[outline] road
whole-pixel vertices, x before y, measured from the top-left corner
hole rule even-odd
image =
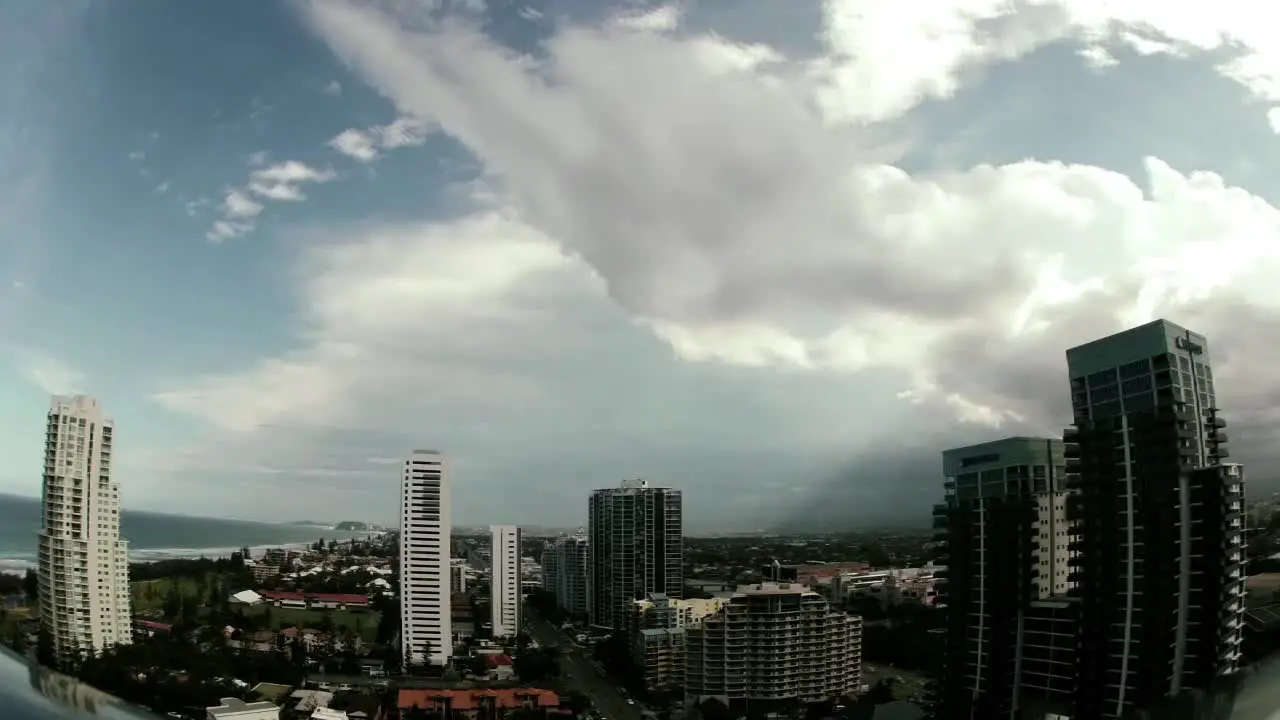
[[[641,708],[637,705],[629,705],[618,691],[617,684],[605,675],[594,662],[588,650],[569,642],[565,636],[549,623],[526,612],[525,620],[531,637],[544,647],[556,647],[561,649],[561,674],[566,683],[589,698],[606,720],[642,720]]]

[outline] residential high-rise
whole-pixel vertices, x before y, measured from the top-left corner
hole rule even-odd
[[[127,542],[120,538],[120,488],[112,479],[113,424],[93,397],[79,396],[53,396],[47,420],[42,487],[42,522],[38,545],[38,569],[41,629],[49,634],[55,655],[61,659],[132,642]]]
[[[1069,588],[1069,539],[1066,515],[1065,464],[1061,439],[1014,437],[943,452],[946,503],[934,507],[934,524],[945,547],[947,582],[940,584],[940,601],[948,610],[938,696],[940,718],[1015,718],[1019,704],[1025,655],[1024,630],[1031,604],[1065,594]]]
[[[763,583],[739,588],[723,609],[685,628],[685,683],[688,706],[714,696],[724,702],[736,713],[791,713],[797,703],[814,703],[834,700],[857,692],[861,681],[861,618],[832,609],[825,598],[804,586],[791,583]]]
[[[542,557],[545,590],[554,595],[558,607],[572,618],[585,619],[589,613],[589,582],[590,564],[589,543],[584,532],[580,530],[577,534],[559,538],[545,546]]]
[[[1070,717],[1074,720],[1153,717],[1238,670],[1243,610],[1243,469],[1227,462],[1225,423],[1219,416],[1207,340],[1162,319],[1066,351],[1075,424],[1063,434],[1060,469],[1054,451],[1033,459],[1012,446],[970,448],[946,453],[948,503],[935,509],[936,524],[945,530],[947,629],[937,701],[940,716],[962,718]],[[1064,476],[1062,485],[1036,483],[1036,475]]]
[[[1227,463],[1225,424],[1219,413],[1207,339],[1161,319],[1066,351],[1075,424],[1064,436],[1071,497],[1067,509],[1073,521],[1074,569],[1080,599],[1078,681],[1074,718],[1121,718],[1187,690],[1205,688],[1218,677],[1237,670],[1240,653],[1243,582],[1244,471]]]
[[[648,593],[661,593],[671,598],[681,598],[683,593],[682,494],[680,490],[651,486],[646,480],[627,480],[618,487],[593,491],[589,506],[589,533],[591,552],[590,597],[589,610],[590,622],[597,627],[623,630],[627,628],[633,602],[644,598]]]
[[[416,449],[403,466],[402,481],[400,555],[401,590],[400,605],[402,626],[401,646],[405,664],[446,665],[452,655],[450,584],[451,490],[447,460],[440,452]]]
[[[495,525],[490,528],[491,538],[490,595],[492,634],[496,638],[515,638],[521,630],[522,581],[521,570],[521,531],[517,526]]]

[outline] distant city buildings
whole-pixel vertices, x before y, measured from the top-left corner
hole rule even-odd
[[[401,589],[400,608],[402,625],[401,646],[406,665],[419,664],[445,665],[452,655],[453,641],[451,626],[450,579],[451,490],[446,459],[440,452],[417,449],[404,463],[402,477],[400,556]]]
[[[792,583],[762,583],[739,588],[720,610],[685,629],[685,674],[686,698],[695,703],[714,697],[725,703],[736,713],[790,713],[797,703],[815,703],[834,700],[857,693],[861,683],[861,618],[831,608],[825,598],[807,587]]]
[[[1242,533],[1244,476],[1240,466],[1228,463],[1206,338],[1161,319],[1066,351],[1075,424],[1061,440],[1017,438],[944,453],[947,503],[934,509],[948,564],[942,599],[947,607],[946,644],[936,709],[941,717],[1021,718],[1025,717],[1126,718],[1149,712],[1171,697],[1206,688],[1239,668],[1244,586]]]
[[[554,596],[558,607],[570,617],[583,620],[589,615],[590,555],[589,542],[585,533],[580,530],[577,534],[554,539],[543,549],[542,564],[544,590]]]
[[[683,591],[682,492],[676,489],[652,486],[646,480],[630,480],[617,487],[593,491],[589,503],[590,583],[588,609],[591,623],[597,627],[624,630],[628,624],[634,601],[645,598],[649,593],[661,593],[672,598],[681,598]]]
[[[521,630],[522,578],[521,530],[517,527],[509,525],[496,525],[490,527],[491,541],[490,600],[492,635],[496,638],[515,638]]]
[[[56,658],[63,659],[132,642],[127,542],[120,538],[120,488],[112,479],[113,424],[93,397],[79,396],[53,396],[47,417],[42,485],[42,520],[38,543],[38,570],[41,630],[48,633]]]

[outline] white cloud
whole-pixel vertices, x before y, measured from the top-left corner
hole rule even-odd
[[[1182,174],[1157,159],[1148,162],[1151,196],[1124,175],[1094,167],[1030,161],[929,177],[914,177],[897,168],[860,161],[856,135],[811,110],[805,82],[787,86],[788,74],[747,64],[731,71],[711,60],[739,49],[726,39],[572,28],[547,43],[548,60],[537,66],[457,24],[414,35],[376,14],[342,3],[312,3],[311,20],[335,50],[407,115],[429,119],[467,146],[501,183],[501,193],[539,230],[564,243],[604,278],[615,301],[651,326],[686,358],[755,366],[780,365],[851,370],[888,366],[905,372],[921,393],[946,390],[947,362],[936,353],[951,338],[976,326],[989,328],[994,342],[1016,337],[1014,316],[1036,319],[1049,281],[1057,287],[1120,286],[1135,288],[1120,300],[1135,319],[1197,299],[1273,266],[1280,247],[1280,214],[1265,202],[1207,173]],[[902,66],[909,44],[934,36],[957,39],[954,51],[943,41],[923,63],[936,69],[961,65],[975,24],[961,10],[924,20],[833,1],[828,40],[846,51],[841,71],[863,77],[857,110],[864,118],[890,118],[924,94],[946,94],[954,90],[952,71],[919,72]],[[998,4],[970,3],[967,10],[991,15]],[[845,86],[843,76],[830,78],[826,91]],[[1025,43],[991,49],[1007,56]],[[999,417],[997,408],[969,417]],[[893,93],[877,97],[878,82]],[[952,406],[979,402],[954,397]]]
[[[484,363],[487,357],[526,358],[532,343],[513,343],[515,333],[561,343],[565,325],[541,326],[558,284],[603,286],[614,304],[693,367],[743,366],[766,378],[819,376],[834,384],[861,382],[864,394],[904,392],[898,405],[921,434],[953,423],[1026,425],[1067,420],[1044,408],[1067,345],[1162,312],[1185,316],[1202,332],[1231,334],[1222,302],[1242,302],[1259,317],[1280,307],[1271,279],[1280,268],[1280,213],[1263,199],[1216,176],[1149,158],[1141,178],[1082,164],[1035,161],[917,174],[875,160],[867,123],[891,123],[927,98],[947,98],[975,68],[1019,56],[1057,38],[1074,38],[1095,55],[1123,46],[1150,53],[1184,53],[1226,42],[1157,6],[1082,3],[970,1],[946,3],[927,15],[911,15],[852,0],[828,1],[822,55],[805,58],[711,34],[689,35],[675,19],[561,26],[536,60],[501,47],[467,23],[404,22],[355,3],[327,0],[306,5],[312,26],[357,74],[395,104],[397,111],[458,140],[479,162],[493,209],[430,225],[351,231],[352,242],[307,251],[298,306],[307,313],[295,350],[242,369],[174,386],[156,397],[166,408],[208,419],[222,434],[203,457],[227,455],[228,442],[256,464],[277,451],[271,427],[403,427],[406,418],[436,418],[479,403],[488,412],[545,410],[542,386]],[[330,144],[358,160],[372,160],[392,137],[357,129]],[[561,347],[553,358],[582,372],[599,371]],[[1263,377],[1236,393],[1280,389],[1280,377]],[[842,446],[841,453],[869,449],[874,434],[864,425],[849,428],[869,446]],[[1218,374],[1225,389],[1244,365],[1237,360]],[[398,386],[394,418],[379,417],[391,393]],[[408,398],[403,387],[432,389]]]
[[[347,156],[362,162],[368,162],[377,158],[378,152],[373,138],[364,131],[356,129],[347,129],[331,139],[328,143],[330,147]]]
[[[338,81],[334,80],[325,85],[322,91],[324,94],[333,97],[341,97],[343,93],[342,85]]]
[[[539,280],[567,269],[571,264],[551,242],[537,232],[501,214],[482,211],[447,225],[354,228],[339,234],[343,241],[311,244],[302,263],[309,273],[298,304],[308,312],[306,327],[300,331],[301,348],[288,356],[265,361],[245,375],[214,376],[191,387],[160,392],[155,399],[169,409],[199,415],[227,431],[243,433],[278,421],[297,422],[301,413],[311,427],[341,420],[341,410],[355,400],[351,391],[370,380],[369,362],[380,365],[375,375],[429,371],[439,373],[434,393],[487,392],[474,385],[492,383],[489,392],[503,385],[501,378],[480,376],[466,368],[438,364],[431,370],[418,355],[405,351],[420,344],[443,346],[446,350],[500,353],[532,316],[513,299]],[[447,387],[447,378],[469,378],[470,391],[459,385]]]
[[[256,167],[250,174],[247,184],[243,187],[229,190],[219,208],[221,217],[213,223],[206,235],[211,242],[220,242],[252,233],[256,226],[255,220],[263,210],[265,200],[299,202],[307,199],[302,186],[309,184],[327,183],[337,177],[332,169],[318,169],[298,161],[287,161],[263,167],[259,166],[266,157],[263,153],[261,158],[250,157],[250,165]],[[198,207],[188,203],[188,214],[194,215]]]
[[[205,197],[201,197],[192,200],[184,201],[183,206],[188,216],[195,217],[200,213],[202,208],[206,207],[211,201]]]
[[[338,152],[361,162],[369,162],[377,159],[380,150],[389,150],[402,147],[423,145],[433,128],[430,124],[412,117],[401,117],[389,124],[363,129],[348,129],[329,140],[328,145]]]
[[[131,162],[139,162],[147,157],[144,151],[133,151],[129,153],[128,158]]]
[[[264,205],[252,199],[249,194],[242,190],[232,190],[225,196],[223,204],[223,212],[226,217],[233,218],[254,218],[263,210]]]
[[[1278,134],[1280,134],[1280,107],[1272,108],[1268,111],[1268,120],[1272,130]]]
[[[84,391],[86,376],[80,371],[64,361],[49,354],[32,348],[16,348],[12,351],[19,371],[27,381],[39,387],[48,394],[73,394]]]
[[[157,194],[162,194],[167,193],[171,186],[170,181],[163,181],[156,186],[153,191]]]
[[[266,199],[281,201],[298,201],[305,200],[306,196],[302,189],[304,184],[322,183],[330,181],[336,177],[336,173],[330,169],[321,170],[297,161],[287,161],[253,171],[250,176],[248,188],[253,194]]]
[[[678,28],[681,15],[680,7],[671,4],[656,7],[643,12],[631,14],[624,14],[612,20],[612,26],[619,29],[652,32],[672,31]]]

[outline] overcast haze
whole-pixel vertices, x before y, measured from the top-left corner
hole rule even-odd
[[[437,447],[453,457],[457,523],[583,524],[588,490],[637,476],[684,488],[690,529],[924,521],[940,493],[940,449],[1012,434],[1059,432],[1069,421],[1065,348],[1161,316],[1208,336],[1235,459],[1248,463],[1257,488],[1275,478],[1280,292],[1280,51],[1266,5],[1228,0],[1208,4],[1086,0],[936,0],[928,10],[868,0],[704,0],[684,3],[470,0],[5,3],[0,19],[0,491],[36,495],[48,393],[93,393],[118,421],[117,473],[127,505],[140,509],[268,519],[393,519],[400,459],[415,447]]]

